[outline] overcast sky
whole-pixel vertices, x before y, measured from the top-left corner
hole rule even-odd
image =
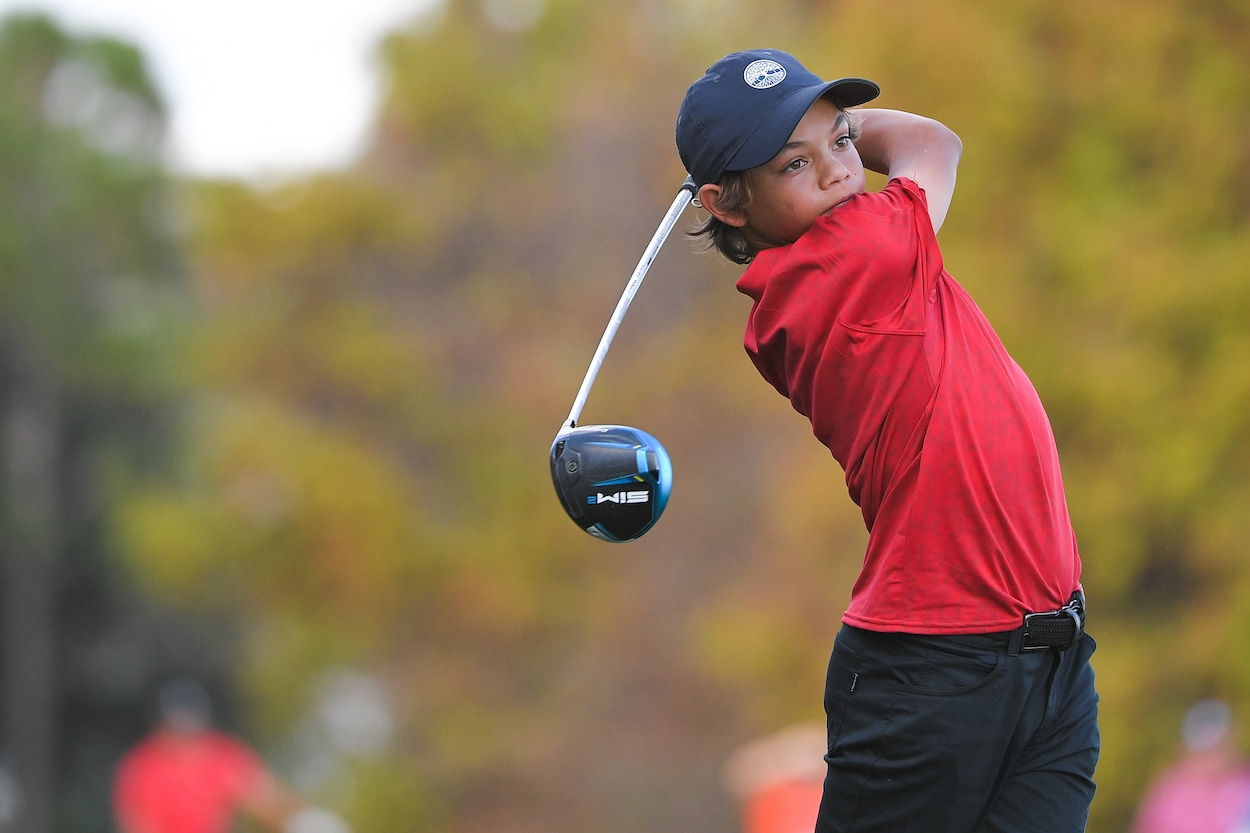
[[[0,16],[19,11],[43,11],[74,34],[107,34],[140,46],[171,112],[170,162],[176,170],[197,175],[266,177],[336,166],[352,158],[363,141],[379,95],[373,52],[382,35],[435,6],[439,0],[9,0],[0,0]]]

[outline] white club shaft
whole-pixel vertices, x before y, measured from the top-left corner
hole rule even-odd
[[[688,179],[683,185],[650,242],[629,280],[603,335],[579,390],[564,426],[570,428],[576,427],[577,421],[589,395],[590,390],[605,358],[612,341],[630,305],[650,266],[676,222],[693,197],[694,187],[692,180]]]

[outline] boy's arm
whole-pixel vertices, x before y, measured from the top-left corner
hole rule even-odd
[[[908,177],[925,190],[931,221],[935,232],[941,227],[951,203],[956,179],[956,170],[962,151],[962,142],[956,134],[937,121],[922,116],[895,110],[867,108],[856,111],[863,116],[861,135],[854,142],[865,168],[892,177]]]

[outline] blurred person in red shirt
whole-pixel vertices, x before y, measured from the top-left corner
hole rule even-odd
[[[269,770],[257,754],[239,739],[210,727],[211,701],[205,689],[191,680],[178,680],[163,687],[158,695],[159,725],[123,757],[116,771],[113,793],[113,810],[121,833],[229,833],[236,815],[243,815],[267,829],[283,833],[346,833],[346,828],[331,814],[307,806]]]

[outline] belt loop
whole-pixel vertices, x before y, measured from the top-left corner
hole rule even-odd
[[[1019,656],[1024,628],[1023,626],[1012,631],[1008,642],[1007,655],[1014,657]]]

